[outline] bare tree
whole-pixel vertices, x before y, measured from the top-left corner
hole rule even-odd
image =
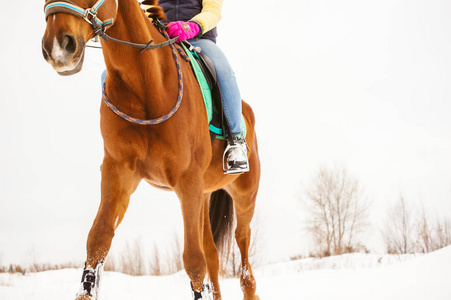
[[[397,204],[389,211],[383,232],[382,232],[386,247],[388,253],[393,254],[422,253],[426,253],[438,250],[451,244],[451,219],[448,217],[440,217],[430,214],[423,205],[420,211],[416,210],[406,204],[404,197],[401,196]]]
[[[438,219],[435,227],[436,233],[434,248],[438,249],[451,245],[451,219],[449,218],[441,218],[443,219]]]
[[[329,170],[323,167],[315,176],[310,187],[306,192],[306,196],[303,200],[308,212],[307,223],[307,230],[313,238],[315,255],[323,256],[336,255],[356,251],[363,247],[359,240],[359,236],[366,228],[368,224],[367,219],[369,206],[367,198],[365,198],[357,180],[351,177],[345,169]]]
[[[119,265],[120,264],[118,261],[117,257],[111,252],[110,252],[107,257],[105,261],[105,263],[104,270],[107,271],[118,272],[122,272],[122,271]]]
[[[238,246],[234,243],[230,252],[228,261],[227,265],[223,266],[224,270],[224,271],[220,272],[225,276],[230,277],[236,277],[240,275],[241,267],[241,257]]]
[[[137,238],[133,244],[127,243],[121,254],[121,272],[126,274],[138,276],[146,274],[146,269],[145,264],[146,266],[145,260],[146,261],[143,251],[143,247],[140,239]]]
[[[387,253],[392,254],[402,254],[413,253],[415,252],[414,245],[415,241],[414,237],[415,233],[413,232],[414,226],[413,222],[414,218],[411,208],[406,205],[404,197],[401,195],[398,202],[389,212],[383,232],[383,237],[386,244]],[[423,226],[427,226],[426,222]]]
[[[155,276],[159,276],[164,274],[164,272],[162,262],[164,260],[161,256],[159,251],[158,248],[157,244],[154,244],[154,252],[152,258],[151,256],[150,265],[150,274]]]
[[[451,244],[451,222],[449,218],[435,216],[435,221],[432,217],[426,210],[423,205],[422,209],[416,229],[416,235],[415,252],[423,253],[427,253],[438,250]]]
[[[420,214],[421,214],[418,219],[418,223],[416,225],[416,241],[414,249],[415,252],[428,253],[432,251],[435,247],[434,243],[434,239],[433,225],[430,224],[429,218],[423,204]]]
[[[179,236],[175,231],[173,235],[172,259],[170,265],[170,270],[168,270],[169,275],[170,274],[175,273],[183,269],[183,238]]]

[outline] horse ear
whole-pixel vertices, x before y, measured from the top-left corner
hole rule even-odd
[[[164,20],[166,17],[162,8],[163,7],[158,6],[158,0],[144,0],[141,4],[145,12],[145,13],[148,17],[153,19]]]

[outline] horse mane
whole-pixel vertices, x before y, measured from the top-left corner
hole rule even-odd
[[[154,20],[162,20],[166,19],[166,17],[162,7],[158,5],[158,0],[145,0],[141,2],[141,4],[145,12],[148,17]]]

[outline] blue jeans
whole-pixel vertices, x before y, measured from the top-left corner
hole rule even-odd
[[[192,39],[187,41],[194,46],[200,47],[203,53],[207,55],[212,61],[215,66],[222,97],[224,113],[230,128],[232,134],[237,134],[241,133],[242,111],[240,91],[239,90],[235,75],[225,55],[215,43],[208,39]],[[107,73],[106,70],[102,74],[101,81],[103,87]]]
[[[235,75],[226,57],[219,47],[212,41],[208,39],[192,39],[187,41],[197,47],[201,47],[201,52],[207,55],[212,61],[215,66],[222,97],[224,113],[230,128],[232,134],[236,134],[241,133],[242,109],[240,92],[238,86]]]

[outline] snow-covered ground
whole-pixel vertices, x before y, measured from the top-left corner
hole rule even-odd
[[[430,254],[418,256],[384,256],[353,254],[323,259],[307,259],[262,267],[254,270],[258,284],[258,293],[262,300],[297,299],[320,300],[320,299],[349,300],[353,299],[410,300],[422,299],[429,300],[451,300],[451,246]],[[134,277],[112,272],[105,272],[101,288],[101,299],[115,300],[120,299],[165,299],[190,300],[190,290],[187,276],[182,272],[169,276],[159,277],[148,276]],[[24,275],[16,274],[0,274],[0,300],[16,299],[73,299],[78,287],[78,283],[81,277],[81,270],[67,269],[68,270],[52,271]],[[222,279],[221,284],[224,300],[242,299],[238,279]]]

